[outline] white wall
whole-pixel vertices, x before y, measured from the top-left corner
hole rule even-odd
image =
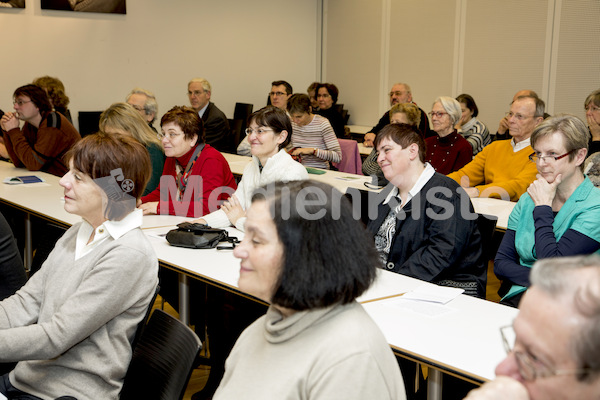
[[[188,105],[187,82],[194,77],[204,77],[212,83],[214,101],[231,119],[235,102],[254,103],[255,110],[265,105],[271,81],[281,79],[289,81],[296,91],[305,91],[308,85],[320,76],[320,0],[182,0],[174,1],[152,0],[127,0],[127,15],[119,15],[41,10],[39,0],[26,0],[26,8],[20,10],[0,8],[0,35],[2,39],[0,62],[0,109],[12,110],[12,95],[15,89],[42,75],[56,76],[61,79],[71,100],[70,109],[75,120],[78,111],[103,110],[113,102],[122,101],[133,87],[140,86],[156,93],[160,116],[174,105]]]
[[[340,100],[350,112],[350,124],[373,126],[389,107],[387,93],[394,82],[406,82],[411,85],[414,99],[425,111],[430,111],[433,100],[440,95],[456,96],[461,93],[469,93],[475,98],[480,110],[480,118],[495,131],[515,92],[521,89],[533,89],[546,102],[548,113],[571,112],[584,119],[583,101],[590,92],[600,87],[600,46],[596,43],[600,33],[600,2],[596,0],[383,0],[326,0],[324,14],[324,80],[336,84],[340,89]]]

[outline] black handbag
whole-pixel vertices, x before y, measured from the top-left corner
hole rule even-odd
[[[177,225],[177,229],[172,230],[167,233],[166,238],[170,245],[180,247],[199,249],[209,249],[217,247],[217,249],[232,249],[233,247],[226,247],[218,248],[218,243],[225,241],[232,243],[234,247],[238,241],[237,238],[229,236],[225,229],[212,228],[205,224],[192,223],[188,222],[184,222]]]

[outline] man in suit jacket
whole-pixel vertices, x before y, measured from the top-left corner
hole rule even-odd
[[[210,144],[218,150],[222,152],[227,150],[229,146],[230,127],[226,116],[214,103],[210,102],[211,94],[211,85],[205,78],[194,78],[188,84],[188,95],[191,106],[196,110],[203,121],[205,132],[205,142]]]

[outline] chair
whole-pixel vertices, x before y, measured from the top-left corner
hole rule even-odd
[[[138,399],[153,400],[173,400],[182,399],[191,374],[202,346],[201,341],[191,329],[175,318],[157,308],[153,313],[134,351],[133,356],[124,380],[124,384],[120,396],[120,400],[134,400]]]
[[[244,121],[244,125],[246,122],[248,117],[252,114],[253,108],[253,104],[236,102],[234,110],[234,114],[233,119],[240,119]]]
[[[237,147],[245,135],[243,133],[244,127],[247,123],[241,119],[237,119],[229,119],[230,133],[230,141],[229,145],[228,152],[235,154],[237,149]]]
[[[362,161],[358,147],[357,141],[349,139],[338,139],[341,148],[342,156],[342,160],[338,163],[333,163],[331,164],[340,171],[355,174],[362,174]]]
[[[93,134],[99,131],[99,122],[102,111],[79,111],[78,116],[79,132],[82,138],[90,134]]]
[[[483,261],[487,264],[488,261],[494,258],[496,251],[494,244],[493,238],[498,218],[499,217],[487,214],[478,214],[477,223],[481,236],[482,253]]]
[[[147,324],[148,320],[150,316],[155,302],[160,290],[160,286],[157,285],[155,292],[149,304],[145,315],[138,325],[134,338],[132,342],[132,349],[134,350]]]

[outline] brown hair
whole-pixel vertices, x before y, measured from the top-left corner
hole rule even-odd
[[[134,210],[149,180],[151,168],[150,160],[147,150],[140,142],[129,136],[117,134],[110,135],[101,131],[95,134],[86,136],[75,144],[67,153],[65,157],[67,162],[73,161],[73,167],[92,178],[106,194],[108,201],[105,212],[105,217],[109,220],[120,220]]]
[[[196,134],[198,138],[196,144],[204,143],[205,137],[203,122],[196,111],[190,107],[184,106],[175,106],[162,116],[161,121],[161,127],[166,124],[171,122],[179,126],[182,130],[186,139],[192,140]]]
[[[383,139],[389,138],[404,149],[408,148],[412,144],[417,144],[419,148],[419,159],[424,164],[425,160],[426,145],[417,127],[407,124],[389,124],[384,127],[377,135],[374,142],[374,147],[377,148]]]

